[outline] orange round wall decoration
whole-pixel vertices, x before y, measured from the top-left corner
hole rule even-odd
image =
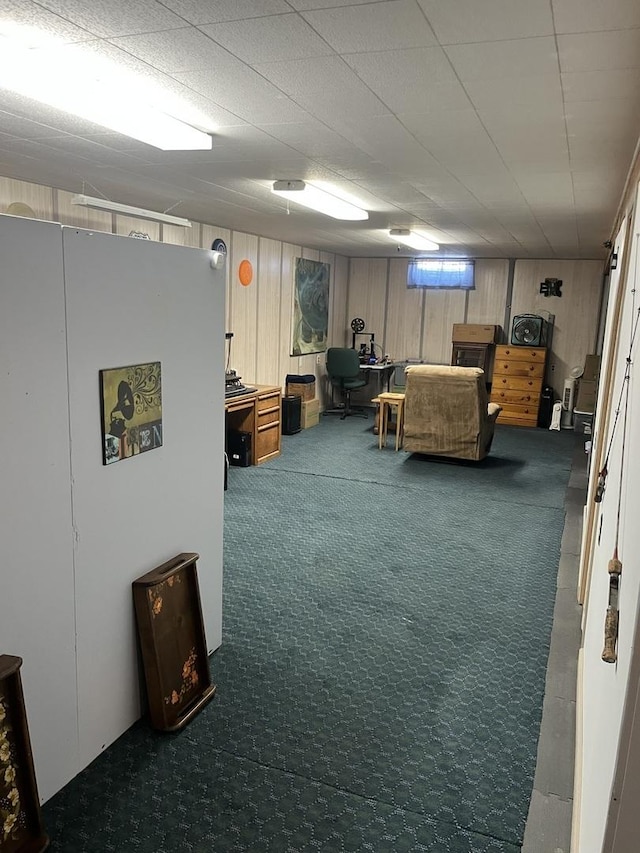
[[[241,261],[239,266],[238,273],[240,283],[244,286],[247,286],[251,284],[253,277],[253,268],[251,262],[246,259]]]

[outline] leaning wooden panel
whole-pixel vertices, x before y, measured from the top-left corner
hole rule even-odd
[[[211,680],[196,568],[197,553],[182,553],[133,582],[133,595],[147,692],[149,711],[152,727],[164,731],[175,731],[183,728],[213,696],[216,689]]]
[[[43,829],[20,674],[21,658],[9,655],[0,655],[0,850],[4,853],[38,853],[48,848],[49,840]]]

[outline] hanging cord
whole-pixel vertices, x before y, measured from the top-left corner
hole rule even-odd
[[[627,401],[625,404],[625,424],[626,422],[626,408],[628,404],[628,388],[630,377],[631,359],[640,316],[640,309],[635,313],[635,296],[636,292],[634,279],[634,284],[632,292],[635,316],[630,343],[629,350],[626,360],[625,372],[623,377],[618,404],[616,409],[614,421],[603,466],[598,475],[598,483],[594,498],[595,503],[600,503],[603,498],[606,486],[606,480],[608,473],[608,464],[616,432],[617,425],[621,409],[623,394],[627,393]],[[636,265],[634,269],[634,276],[637,270],[638,252],[638,247],[636,244]]]
[[[627,357],[620,398],[610,444],[607,453],[604,472],[611,451],[612,441],[622,402],[622,396],[624,392],[624,413],[620,457],[620,473],[619,477],[614,548],[613,556],[608,563],[608,604],[606,612],[604,630],[604,645],[601,657],[605,663],[615,663],[617,659],[617,645],[619,629],[619,606],[620,580],[622,572],[622,563],[619,557],[619,542],[622,499],[628,420],[631,358],[635,336],[638,325],[639,311],[635,318],[629,352]],[[632,311],[635,311],[635,286],[632,292]]]

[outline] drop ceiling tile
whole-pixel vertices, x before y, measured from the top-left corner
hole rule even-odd
[[[0,107],[9,107],[8,111],[0,110],[0,126],[4,132],[13,136],[28,139],[34,139],[43,138],[54,135],[58,129],[50,126],[32,121],[22,115],[18,115],[12,112],[14,105],[6,103],[5,99],[0,99]]]
[[[422,113],[432,110],[450,109],[455,110],[470,106],[468,97],[452,70],[444,52],[440,47],[432,47],[357,54],[346,54],[343,58],[354,70],[358,76],[386,105],[391,112]]]
[[[388,2],[388,0],[288,0],[290,6],[299,11],[339,7],[362,5],[371,5],[377,2]]]
[[[237,20],[243,20],[251,18],[291,12],[291,5],[283,0],[164,0],[164,5],[190,23],[197,25]]]
[[[567,169],[569,165],[565,123],[563,119],[539,114],[515,111],[482,111],[480,117],[502,158],[511,167],[516,164],[530,165],[532,173],[545,164],[546,170],[558,170]]]
[[[310,157],[319,156],[326,157],[331,151],[337,156],[348,156],[354,151],[351,143],[320,122],[310,118],[307,122],[289,123],[277,123],[261,124],[260,129],[270,136],[279,140],[305,156]]]
[[[445,46],[444,50],[460,80],[465,81],[498,79],[506,77],[535,77],[545,70],[556,72],[558,67],[558,57],[554,37],[537,37],[502,41],[498,44],[491,42]]]
[[[50,35],[55,36],[67,43],[81,42],[94,36],[83,28],[75,25],[68,20],[43,8],[41,4],[32,2],[32,0],[3,0],[0,7],[3,20],[9,20],[16,24],[34,27]]]
[[[335,51],[298,15],[293,13],[211,25],[204,25],[200,29],[234,55],[251,65],[261,64],[266,62],[308,58],[316,56],[332,55]]]
[[[358,126],[358,135],[353,137],[359,148],[383,165],[397,176],[401,176],[405,179],[425,175],[432,171],[440,171],[440,167],[429,153],[402,125],[394,116],[383,116],[363,120]]]
[[[640,104],[640,67],[637,68],[601,71],[590,71],[571,73],[565,73],[561,75],[564,98],[568,110],[571,110],[571,101],[594,101],[612,99],[625,99],[636,104]]]
[[[521,189],[511,175],[505,170],[504,174],[500,175],[465,177],[463,183],[476,199],[484,205],[492,205],[497,202],[511,205],[524,201]]]
[[[592,32],[608,30],[622,30],[635,27],[640,27],[640,4],[635,0],[608,0],[604,2],[600,0],[554,0],[553,7],[556,31],[560,34],[565,33]]]
[[[547,110],[555,109],[559,111],[562,107],[562,92],[558,73],[541,73],[535,76],[519,77],[504,77],[500,79],[482,80],[469,80],[465,82],[465,87],[472,102],[479,111],[497,109],[507,106],[510,110],[515,111],[517,107],[524,107],[539,106]]]
[[[626,166],[627,170],[630,166],[637,141],[630,139],[586,138],[577,140],[570,140],[570,153],[571,167],[578,170],[593,169],[599,169],[602,164],[614,159]]]
[[[175,78],[185,86],[247,122],[261,123],[270,122],[290,122],[303,121],[308,117],[308,113],[257,73],[229,55],[226,62],[205,70],[173,74]]]
[[[544,174],[539,172],[529,177],[522,175],[518,178],[518,186],[530,206],[552,204],[555,208],[559,204],[573,207],[573,183],[570,174],[559,174],[555,172]]]
[[[338,56],[268,63],[256,67],[257,71],[281,91],[286,93],[297,105],[341,134],[343,128],[355,128],[361,120],[374,116],[388,114],[388,109]],[[256,119],[258,124],[271,119]]]
[[[392,0],[392,2],[384,2],[310,11],[301,13],[304,18],[329,45],[338,53],[353,53],[390,50],[435,45],[436,40],[430,27],[414,0]]]
[[[504,168],[495,144],[473,110],[448,110],[426,114],[399,114],[398,119],[434,157],[439,163],[455,170],[456,174],[483,174]]]
[[[565,73],[633,68],[640,68],[640,27],[632,29],[604,32],[561,35],[557,37],[561,71]]]
[[[439,41],[443,45],[546,36],[551,36],[554,32],[550,3],[545,0],[484,0],[480,3],[475,0],[456,0],[456,2],[442,2],[442,0],[418,0]]]
[[[155,32],[112,38],[111,43],[131,55],[166,73],[190,71],[199,71],[208,66],[213,66],[220,60],[225,61],[225,52],[203,32],[193,27],[184,27],[176,30]]]
[[[100,37],[109,38],[121,35],[179,28],[184,26],[184,21],[166,8],[164,4],[155,0],[136,0],[135,4],[127,0],[102,0],[102,2],[88,3],[83,0],[40,0],[43,7]]]

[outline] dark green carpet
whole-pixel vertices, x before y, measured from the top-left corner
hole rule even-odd
[[[514,853],[520,849],[532,786],[563,520],[563,502],[574,445],[572,434],[498,427],[492,455],[481,464],[449,463],[379,449],[369,421],[327,417],[316,428],[283,439],[283,456],[259,468],[232,469],[225,499],[225,583],[223,647],[210,660],[217,698],[179,735],[158,735],[139,722],[43,809],[54,851],[283,851],[436,851],[442,853]]]

